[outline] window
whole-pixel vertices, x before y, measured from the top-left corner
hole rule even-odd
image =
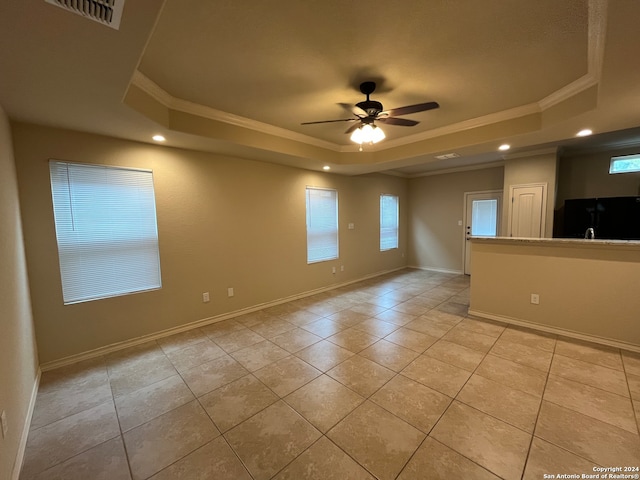
[[[337,190],[308,187],[306,189],[306,212],[307,234],[307,263],[314,263],[338,258],[338,213]]]
[[[497,236],[497,218],[498,200],[494,198],[495,199],[476,200],[472,200],[472,206],[471,233],[472,236]]]
[[[399,211],[399,207],[398,196],[384,194],[380,196],[380,250],[383,251],[398,248]]]
[[[151,171],[50,161],[50,171],[54,212],[64,303],[69,304],[161,288],[161,284],[153,177]]]
[[[611,158],[609,173],[611,174],[624,173],[640,172],[640,154],[633,155],[617,156]]]

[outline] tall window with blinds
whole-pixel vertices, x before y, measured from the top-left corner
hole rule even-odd
[[[117,296],[161,288],[161,280],[153,176],[151,171],[114,167],[50,161],[50,172],[55,223],[64,303],[69,304]]]
[[[306,214],[307,236],[307,263],[314,263],[338,258],[338,204],[337,191],[330,189],[306,187]]]
[[[380,250],[383,251],[398,248],[399,213],[399,207],[398,196],[392,195],[384,194],[380,196]]]

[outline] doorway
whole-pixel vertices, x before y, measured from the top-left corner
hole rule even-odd
[[[485,191],[483,192],[469,192],[465,193],[464,216],[465,227],[464,252],[464,274],[471,275],[471,247],[470,236],[485,236],[494,237],[498,235],[500,215],[502,199],[502,191]]]

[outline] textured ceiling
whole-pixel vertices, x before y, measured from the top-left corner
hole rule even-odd
[[[640,16],[640,2],[620,0],[540,0],[533,2],[498,0],[420,0],[351,2],[342,0],[214,1],[176,0],[126,0],[120,30],[113,30],[38,0],[18,1],[0,0],[0,103],[12,120],[56,126],[147,142],[155,132],[167,136],[167,145],[232,155],[312,169],[329,164],[334,172],[348,174],[384,172],[409,176],[503,160],[497,145],[511,143],[511,154],[576,144],[575,133],[586,126],[601,134],[639,127],[640,65],[634,60],[640,47],[636,21]],[[440,109],[405,116],[421,123],[414,127],[384,126],[388,139],[361,152],[347,140],[345,123],[301,126],[301,122],[349,117],[338,103],[354,104],[364,99],[357,86],[364,80],[375,80],[379,87],[371,97],[389,108],[437,100]],[[453,151],[461,156],[451,161],[438,161],[435,156]],[[617,134],[616,143],[630,143]]]
[[[190,0],[168,0],[143,56],[139,70],[170,95],[213,108],[341,144],[349,143],[344,124],[300,126],[303,121],[345,118],[340,102],[353,104],[365,98],[356,87],[363,80],[376,79],[382,84],[373,97],[389,108],[436,100],[442,107],[437,111],[411,115],[422,123],[417,127],[387,127],[387,135],[391,139],[537,102],[587,73],[587,2],[583,0],[541,0],[533,2],[494,0],[479,2],[426,1],[422,0],[347,2],[342,0],[265,2],[257,0],[206,2]]]

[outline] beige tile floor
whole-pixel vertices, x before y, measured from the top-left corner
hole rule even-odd
[[[28,441],[21,480],[266,479],[543,479],[545,474],[592,474],[594,467],[640,466],[640,355],[467,317],[469,290],[467,277],[412,270],[405,270],[162,339],[43,374]]]

